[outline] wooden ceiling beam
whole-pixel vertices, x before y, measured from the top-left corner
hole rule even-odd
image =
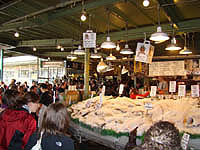
[[[5,4],[0,7],[0,11],[1,11],[16,4],[22,2],[24,0],[14,0],[12,1],[11,1]]]

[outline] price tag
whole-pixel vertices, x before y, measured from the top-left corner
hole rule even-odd
[[[190,135],[186,133],[185,132],[181,140],[181,146],[183,150],[187,150],[188,145],[190,137]]]
[[[119,94],[120,96],[123,92],[124,88],[124,84],[120,84],[119,90]]]
[[[156,96],[157,86],[151,86],[151,90],[150,94],[151,98],[152,96],[155,97]]]
[[[169,92],[173,92],[172,93],[176,92],[176,81],[170,81],[169,90]]]
[[[186,85],[179,85],[178,88],[178,96],[185,96],[186,92]]]
[[[146,102],[144,106],[146,110],[147,109],[153,109],[153,107],[152,103],[148,102]]]
[[[191,85],[191,96],[194,97],[199,97],[199,85]]]
[[[96,48],[96,33],[93,33],[92,30],[89,30],[85,33],[83,33],[83,47],[86,48]]]
[[[103,95],[102,96],[106,95],[105,94],[105,88],[107,87],[103,86],[102,89],[102,93]]]

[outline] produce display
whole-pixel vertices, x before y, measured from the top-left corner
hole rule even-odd
[[[134,100],[126,97],[120,97],[114,98],[111,96],[104,96],[102,102],[100,102],[100,97],[99,96],[74,104],[67,109],[71,113],[71,118],[76,119],[83,123],[92,126],[90,127],[95,127],[103,129],[113,130],[117,133],[124,132],[129,132],[138,127],[137,131],[137,135],[140,136],[152,126],[156,122],[160,120],[167,121],[174,123],[177,128],[178,128],[180,132],[187,132],[191,134],[200,134],[200,100],[196,99],[188,98],[184,98],[176,100],[171,99],[159,100],[154,100],[150,98]]]

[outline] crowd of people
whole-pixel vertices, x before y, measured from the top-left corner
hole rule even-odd
[[[1,106],[0,111],[0,149],[3,150],[71,150],[75,150],[74,141],[71,136],[68,132],[69,124],[69,116],[66,107],[62,102],[63,98],[61,94],[68,86],[66,82],[61,82],[59,85],[56,81],[54,85],[52,85],[47,82],[39,84],[37,84],[34,80],[31,87],[28,86],[26,82],[23,84],[15,83],[17,82],[13,79],[10,84],[11,85],[6,86],[2,81],[0,85],[1,93],[0,102]],[[159,149],[159,147],[162,147],[162,150],[171,150],[170,146],[176,146],[176,150],[181,150],[180,143],[180,138],[177,130],[174,125],[168,122],[160,122],[157,123],[147,131],[143,144],[134,148],[134,150],[138,149],[155,150]],[[98,89],[97,83],[92,79],[90,84],[93,89]],[[107,87],[114,88],[114,86],[109,86]],[[156,136],[153,138],[149,136]]]

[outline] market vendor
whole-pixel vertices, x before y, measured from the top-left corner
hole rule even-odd
[[[168,85],[167,81],[163,78],[165,77],[159,77],[158,80],[159,80],[158,89],[158,93],[161,94],[168,94]]]

